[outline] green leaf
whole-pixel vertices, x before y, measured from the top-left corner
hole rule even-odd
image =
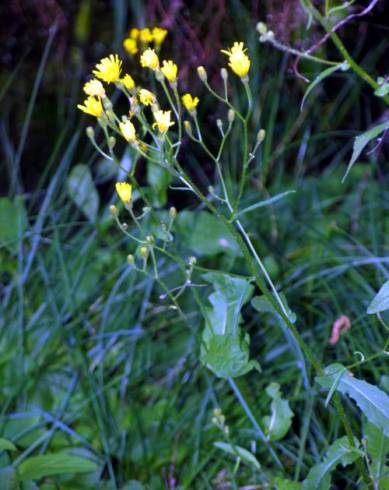
[[[278,383],[271,383],[266,389],[266,393],[272,398],[271,409],[271,415],[263,418],[263,422],[266,429],[266,433],[270,441],[276,441],[280,440],[285,436],[289,429],[294,415],[290,408],[288,400],[281,399],[280,386]]]
[[[302,489],[302,485],[301,483],[281,478],[275,478],[272,482],[273,487],[274,485],[274,490],[300,490]]]
[[[353,148],[353,152],[345,174],[342,180],[343,183],[348,175],[352,167],[363,150],[369,142],[379,136],[383,132],[389,128],[389,121],[387,121],[378,125],[367,131],[355,138]]]
[[[285,324],[282,318],[264,295],[260,296],[256,296],[252,299],[251,303],[254,309],[255,309],[259,312],[264,313],[270,313],[274,315],[281,321]],[[286,300],[285,295],[281,292],[280,297],[284,306],[289,319],[292,323],[296,323],[296,316],[289,307]]]
[[[84,214],[90,222],[95,223],[97,216],[99,204],[99,196],[95,187],[89,167],[84,164],[77,164],[72,170],[67,180],[67,187],[69,196],[74,203]]]
[[[185,246],[190,248],[197,256],[200,255],[214,256],[220,253],[227,253],[235,256],[239,254],[239,246],[228,230],[224,223],[210,213],[205,211],[198,212],[186,211],[179,211],[173,230],[180,234],[181,241]]]
[[[389,280],[382,285],[379,291],[370,304],[367,310],[367,314],[374,314],[389,310]]]
[[[303,490],[329,490],[331,483],[331,472],[340,464],[344,467],[351,464],[357,460],[363,453],[351,446],[346,435],[333,443],[329,448],[326,456],[323,462],[312,467],[303,483]],[[357,446],[359,441],[355,440]]]
[[[19,481],[31,480],[35,480],[54,475],[60,475],[68,473],[77,473],[90,472],[96,470],[97,466],[95,463],[87,459],[77,456],[66,454],[44,454],[46,455],[33,456],[26,459],[17,467],[17,477]]]
[[[15,248],[25,232],[27,225],[27,214],[25,208],[23,199],[19,196],[12,200],[6,197],[0,199],[0,247],[5,246],[11,250],[15,250]]]
[[[367,443],[367,451],[371,461],[371,469],[372,475],[375,481],[380,480],[385,474],[389,479],[389,475],[385,469],[385,463],[386,457],[389,453],[389,438],[377,427],[368,421],[364,426],[364,433]],[[380,485],[379,488],[383,488]]]
[[[315,87],[322,81],[326,78],[333,74],[335,72],[340,70],[344,71],[348,70],[349,66],[347,62],[346,62],[333,66],[332,66],[322,71],[308,86],[306,90],[301,103],[300,109],[302,112],[304,104],[308,96]]]
[[[355,401],[360,409],[371,423],[380,428],[387,437],[389,437],[389,396],[377,387],[354,377],[349,373],[343,365],[335,363],[325,368],[325,375],[316,378],[316,380],[323,388],[331,389],[335,386],[336,391],[347,395]]]
[[[253,466],[259,470],[260,468],[260,464],[252,453],[242,447],[223,442],[215,442],[214,445],[218,448],[231,455],[241,459],[245,463]]]
[[[206,324],[203,332],[200,356],[201,362],[219,377],[224,378],[241,376],[254,368],[259,368],[258,362],[249,360],[249,334],[244,334],[239,325],[241,318],[241,310],[252,294],[253,288],[246,279],[236,278],[223,273],[209,272],[202,277],[214,286],[214,291],[209,297],[210,307],[206,307]]]
[[[166,169],[155,163],[148,161],[147,166],[147,180],[153,190],[152,196],[153,205],[160,207],[165,205],[167,201],[167,190],[172,178],[170,172]]]
[[[16,451],[17,449],[13,443],[7,439],[1,438],[0,439],[0,451]]]

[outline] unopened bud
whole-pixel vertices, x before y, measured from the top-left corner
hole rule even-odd
[[[228,77],[228,73],[226,69],[226,68],[222,67],[224,68],[221,68],[220,75],[221,73],[221,78],[225,81],[227,81]]]
[[[264,129],[260,129],[257,134],[257,139],[258,143],[262,143],[264,140],[266,136],[266,131]]]
[[[173,220],[177,217],[177,211],[175,207],[171,207],[169,210],[169,215],[172,221]]]
[[[147,243],[152,244],[153,244],[155,240],[153,236],[154,235],[148,235],[147,237],[146,235],[146,239]]]
[[[219,117],[216,122],[218,128],[221,130],[223,129],[223,123],[221,119]]]
[[[118,210],[116,206],[114,205],[110,205],[109,210],[112,216],[115,217],[118,215]]]
[[[187,134],[191,137],[193,133],[192,131],[192,127],[190,121],[186,120],[184,122],[184,128]]]
[[[123,230],[126,231],[128,228],[128,224],[125,222],[123,222],[122,225],[121,224]]]
[[[103,106],[106,111],[108,111],[112,110],[113,106],[112,103],[108,97],[105,97],[103,100]]]
[[[108,140],[108,144],[110,149],[113,149],[116,143],[116,138],[112,136],[110,136]]]
[[[130,253],[127,257],[127,263],[132,266],[133,264],[134,266],[135,261],[134,256],[131,254]]]
[[[235,117],[235,113],[233,109],[229,109],[228,114],[228,119],[229,123],[232,123],[234,121]]]
[[[162,82],[164,80],[164,76],[162,72],[159,70],[158,69],[155,73],[156,80],[159,82]]]
[[[196,257],[192,256],[190,256],[188,261],[190,266],[194,266],[197,262],[197,261]]]
[[[148,257],[148,248],[146,246],[142,246],[141,248],[140,246],[139,252],[141,256],[141,257],[146,258]]]
[[[256,26],[256,29],[258,33],[262,35],[267,33],[267,26],[266,24],[262,22],[258,22]]]
[[[199,77],[202,82],[206,82],[207,80],[207,73],[204,67],[203,66],[199,66],[197,69],[197,72]]]
[[[89,125],[86,129],[86,134],[88,138],[93,139],[94,137],[94,128],[90,126]]]

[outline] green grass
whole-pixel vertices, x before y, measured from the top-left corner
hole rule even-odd
[[[169,200],[180,209],[169,251],[186,261],[193,254],[198,261],[191,280],[202,287],[187,289],[179,299],[182,315],[172,308],[164,288],[175,288],[186,280],[180,265],[160,255],[158,266],[160,281],[132,269],[126,262],[126,255],[136,252],[135,246],[120,233],[108,211],[116,175],[106,178],[97,174],[101,159],[94,153],[74,113],[60,131],[35,190],[14,201],[15,189],[22,189],[23,157],[31,121],[40,116],[34,110],[47,59],[44,52],[17,147],[9,150],[4,166],[10,186],[7,213],[0,209],[0,297],[0,437],[12,441],[17,450],[0,452],[0,489],[159,489],[290,488],[276,478],[303,481],[312,466],[322,461],[330,445],[345,433],[333,404],[325,405],[327,393],[314,382],[315,373],[286,326],[274,316],[256,311],[249,303],[243,309],[243,326],[251,336],[250,357],[259,361],[263,372],[253,371],[232,381],[218,378],[200,362],[200,343],[204,322],[202,311],[211,293],[202,276],[208,268],[247,277],[249,272],[239,252],[208,251],[207,244],[216,241],[213,228],[196,237],[185,212],[192,211],[198,217],[202,207],[178,191],[169,191]],[[377,177],[377,158],[371,154],[365,162],[355,166],[345,184],[340,184],[351,147],[351,140],[374,116],[364,113],[361,124],[350,125],[349,120],[362,111],[361,84],[342,76],[342,90],[326,99],[329,109],[324,115],[321,90],[311,94],[304,112],[299,113],[302,90],[288,76],[285,59],[267,46],[258,46],[252,35],[254,97],[262,102],[254,108],[252,134],[261,126],[267,130],[267,138],[254,165],[242,208],[287,190],[297,191],[274,205],[246,214],[241,218],[278,289],[286,295],[289,307],[297,316],[297,329],[323,366],[336,362],[353,367],[354,376],[387,390],[387,358],[381,353],[388,335],[378,318],[366,315],[367,306],[389,275],[388,224],[388,192],[385,180]],[[70,453],[96,462],[96,471],[43,478],[19,486],[7,480],[12,466],[19,466],[27,457],[60,452]],[[101,200],[97,222],[90,222],[71,200],[66,189],[71,167],[81,162],[90,165]],[[294,414],[292,425],[284,438],[270,444],[264,442],[264,416],[269,415],[271,399],[264,390],[272,382],[278,383]],[[258,470],[213,446],[224,438],[222,432],[212,423],[213,409],[221,407],[233,443],[253,452],[262,467]],[[358,467],[354,464],[333,472],[332,489],[363,488]],[[366,421],[353,401],[341,397],[354,436],[361,440],[366,434]],[[205,188],[214,178],[195,151],[188,162],[192,176]],[[328,343],[333,322],[343,314],[352,319],[352,327],[333,348]],[[229,144],[229,185],[233,188],[240,157],[236,134]],[[115,2],[115,43],[121,38],[124,2]],[[147,225],[154,234],[161,233],[159,222],[150,219]],[[12,83],[6,84],[0,98],[12,97]],[[210,131],[210,146],[215,145],[214,132]],[[166,220],[166,211],[158,210],[158,215]],[[238,1],[230,12],[242,7]]]

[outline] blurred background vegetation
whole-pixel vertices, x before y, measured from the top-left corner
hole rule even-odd
[[[112,222],[108,212],[118,171],[97,155],[83,131],[90,121],[75,108],[82,98],[82,86],[98,59],[117,51],[136,80],[143,80],[138,63],[126,57],[121,41],[131,27],[160,25],[170,30],[162,52],[180,66],[179,85],[201,98],[199,113],[212,148],[216,145],[215,122],[224,110],[204,92],[195,68],[204,64],[213,87],[221,89],[220,68],[226,63],[219,51],[237,40],[247,43],[252,63],[250,82],[255,101],[252,132],[265,127],[267,136],[250,177],[247,205],[291,188],[297,192],[280,203],[244,217],[257,248],[298,319],[298,327],[319,358],[328,363],[336,359],[351,364],[355,350],[371,356],[382,348],[385,338],[381,325],[365,315],[366,306],[388,275],[389,242],[387,142],[360,158],[345,184],[341,184],[355,135],[388,118],[388,110],[365,83],[349,72],[340,72],[318,86],[299,111],[306,84],[294,74],[292,57],[258,41],[255,25],[261,19],[286,44],[306,50],[324,34],[315,24],[307,30],[308,17],[298,1],[267,0],[259,1],[221,0],[192,1],[11,0],[0,5],[0,108],[1,183],[0,187],[0,436],[15,442],[18,456],[0,452],[0,489],[12,488],[12,461],[32,455],[66,450],[93,459],[99,468],[86,475],[44,478],[25,488],[62,489],[161,488],[266,488],[255,484],[278,488],[275,478],[283,474],[300,481],[340,431],[339,422],[321,398],[312,398],[313,386],[306,386],[293,343],[273,319],[261,316],[250,307],[245,309],[245,326],[252,338],[253,357],[260,360],[265,376],[251,373],[237,382],[258,421],[269,412],[270,399],[263,392],[270,381],[277,381],[294,409],[293,431],[277,445],[285,472],[272,468],[271,456],[226,382],[216,378],[197,362],[202,319],[189,293],[182,296],[182,306],[193,323],[189,330],[161,298],[157,284],[131,271],[124,261],[131,248]],[[179,212],[175,234],[176,252],[182,255],[195,254],[203,267],[239,273],[247,273],[236,250],[216,246],[225,231],[206,219],[196,228],[202,210],[184,194],[159,185],[143,163],[138,171],[141,183],[159,195],[161,209],[175,204]],[[339,33],[353,56],[376,78],[387,70],[388,26],[383,23],[389,5],[380,1],[372,13],[347,24]],[[212,446],[221,436],[211,423],[212,409],[221,406],[236,440],[245,447],[257,440],[257,457],[263,466],[260,475],[243,466],[235,473],[233,460]],[[93,179],[85,188],[92,198],[94,213],[87,216],[69,189],[72,169],[79,164],[88,164]],[[188,151],[184,162],[203,188],[213,183],[213,167],[204,157]],[[360,376],[388,389],[383,357],[357,369]],[[352,318],[352,330],[334,347],[327,345],[333,323],[342,313]],[[356,475],[353,471],[335,474],[334,488],[355,488]],[[174,287],[182,278],[172,263],[159,264],[166,283]],[[311,62],[300,61],[300,71],[312,81],[322,68]],[[338,60],[338,53],[329,41],[317,52],[326,59]],[[239,168],[238,144],[230,142],[231,168]],[[351,404],[347,408],[352,425],[358,433],[360,416]],[[354,2],[353,8],[364,6],[366,2]],[[123,150],[123,159],[132,157]]]

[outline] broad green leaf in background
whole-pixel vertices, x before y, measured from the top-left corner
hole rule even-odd
[[[200,358],[201,362],[214,372],[216,376],[224,378],[241,376],[254,368],[259,368],[258,362],[249,360],[249,335],[244,333],[239,326],[241,319],[241,310],[252,294],[253,288],[246,279],[236,278],[227,274],[212,272],[208,272],[202,277],[214,286],[214,291],[209,297],[210,307],[206,307],[206,324],[203,332]]]
[[[213,215],[205,211],[198,211],[194,212],[185,210],[179,212],[173,229],[182,236],[182,244],[189,248],[197,255],[206,255],[213,256],[219,253],[225,253],[235,255],[239,254],[239,247],[235,240],[230,233],[224,224]]]
[[[339,392],[347,395],[355,401],[362,412],[371,423],[380,428],[387,437],[389,437],[389,396],[377,387],[364,381],[351,376],[344,366],[338,363],[334,363],[325,368],[325,375],[316,378],[316,380],[321,386],[330,390],[334,389]]]
[[[27,215],[23,198],[19,196],[12,200],[8,197],[0,198],[0,247],[6,246],[13,251],[17,247],[17,243],[23,235],[27,226]]]
[[[301,103],[300,109],[302,112],[304,104],[308,96],[315,87],[322,81],[326,78],[333,74],[334,72],[339,71],[339,70],[344,71],[348,70],[349,66],[347,62],[346,62],[333,66],[332,66],[322,71],[308,86],[306,90]]]
[[[389,279],[382,286],[370,304],[367,310],[367,314],[374,314],[389,310]]]
[[[285,436],[289,429],[294,415],[290,408],[288,400],[283,399],[281,398],[280,385],[277,383],[271,383],[266,389],[266,393],[272,398],[271,407],[271,415],[263,417],[263,422],[266,429],[265,431],[270,441],[276,441],[280,440]]]
[[[3,451],[15,451],[16,449],[15,445],[10,441],[8,439],[0,438],[0,452]]]
[[[281,478],[275,478],[272,482],[273,487],[274,485],[274,490],[300,490],[302,489],[302,485],[301,483]]]
[[[353,148],[353,152],[345,174],[342,180],[343,183],[348,175],[352,167],[363,150],[370,141],[376,138],[383,132],[389,129],[389,121],[387,121],[381,124],[380,124],[365,132],[355,138]]]
[[[245,463],[250,465],[257,469],[260,469],[260,464],[252,453],[242,447],[223,442],[215,442],[214,445],[218,448],[231,455],[241,459]]]
[[[381,429],[369,422],[364,424],[364,436],[366,440],[367,451],[371,461],[371,473],[380,490],[385,490],[389,489],[389,466],[384,465],[386,458],[389,454],[389,438],[385,436]]]
[[[306,478],[303,483],[303,490],[329,490],[331,483],[331,472],[340,464],[344,467],[353,463],[364,453],[352,447],[349,442],[347,436],[344,436],[333,443],[328,449],[327,454],[322,463],[317,464],[311,468]],[[360,445],[357,440],[355,440],[356,446]]]
[[[60,475],[68,473],[80,473],[93,471],[98,467],[95,463],[85,458],[73,455],[56,453],[58,454],[46,454],[37,456],[33,456],[26,459],[17,467],[17,477],[19,481],[34,480],[40,479],[44,477],[55,475]]]
[[[99,204],[99,198],[89,167],[84,164],[77,164],[71,171],[67,180],[67,187],[69,196],[77,207],[83,212],[90,222],[95,223],[97,216]]]
[[[149,184],[153,190],[152,196],[153,205],[159,207],[164,206],[167,201],[167,190],[172,178],[170,172],[166,169],[155,163],[148,161],[147,166],[147,180]]]

